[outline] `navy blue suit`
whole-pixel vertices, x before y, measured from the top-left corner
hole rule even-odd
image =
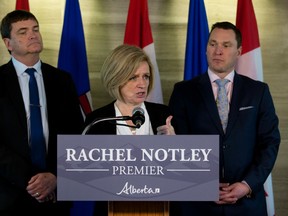
[[[183,81],[175,84],[174,89],[169,102],[169,106],[173,116],[173,124],[176,134],[220,134],[220,182],[233,184],[245,180],[251,188],[253,192],[251,198],[243,198],[238,200],[236,204],[226,205],[218,205],[213,202],[171,202],[171,216],[186,216],[211,215],[215,216],[222,215],[232,216],[236,215],[255,216],[263,216],[267,215],[266,208],[266,203],[263,185],[266,179],[271,172],[276,159],[280,142],[280,136],[278,128],[278,121],[270,92],[267,84],[249,78],[235,73],[233,85],[233,89],[230,107],[229,117],[226,134],[223,131],[220,120],[208,73],[206,73],[188,81]]]
[[[30,178],[37,173],[31,163],[28,140],[28,134],[26,113],[17,75],[11,60],[8,63],[0,67],[0,161],[0,215],[48,215],[51,209],[52,213],[62,213],[58,208],[58,204],[46,203],[39,203],[36,199],[31,197],[26,190]],[[42,70],[45,89],[48,116],[49,138],[48,144],[47,167],[46,171],[56,175],[57,167],[57,134],[80,134],[83,127],[83,120],[79,105],[78,97],[72,80],[69,74],[59,70],[47,64],[42,63],[41,70]],[[70,204],[60,202],[63,207],[67,205],[69,212]],[[52,211],[55,207],[56,212]]]

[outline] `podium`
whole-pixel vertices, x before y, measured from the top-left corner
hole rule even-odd
[[[58,158],[57,175],[57,200],[62,201],[104,201],[106,210],[108,204],[108,216],[169,216],[169,201],[217,201],[219,196],[219,135],[213,135],[144,136],[118,135],[58,135],[57,154]]]
[[[169,216],[169,202],[167,201],[109,201],[108,206],[108,216]]]

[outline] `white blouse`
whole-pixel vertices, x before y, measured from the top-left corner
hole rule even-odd
[[[143,125],[139,128],[132,128],[125,126],[117,125],[116,127],[117,135],[154,135],[150,120],[149,116],[144,103],[142,103],[140,107],[144,110],[145,121]],[[114,107],[116,112],[116,116],[122,116],[122,114],[116,105],[116,103],[114,103]],[[117,123],[128,125],[126,121],[124,120],[120,121],[117,121]]]

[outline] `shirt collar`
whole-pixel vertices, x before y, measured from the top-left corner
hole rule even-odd
[[[208,68],[208,73],[211,83],[215,82],[216,79],[220,79],[220,77],[218,76]],[[233,83],[235,72],[233,69],[225,78],[226,79],[227,79],[232,83]]]
[[[12,56],[12,62],[16,71],[17,75],[17,76],[21,76],[25,71],[28,67],[24,64],[17,60]],[[33,66],[33,67],[37,72],[38,73],[41,75],[42,75],[41,68],[41,62],[39,58],[39,61],[34,65]]]

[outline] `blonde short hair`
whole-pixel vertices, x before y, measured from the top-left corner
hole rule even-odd
[[[147,62],[149,66],[150,74],[148,90],[148,95],[153,87],[154,79],[154,72],[152,64],[149,58],[144,51],[140,48],[136,46],[124,44],[115,48],[106,58],[100,72],[103,85],[111,97],[123,101],[123,97],[120,92],[120,88],[125,85],[134,74],[142,62]]]

